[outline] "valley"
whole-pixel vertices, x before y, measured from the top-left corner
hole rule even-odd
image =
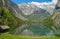
[[[26,39],[26,37],[23,37],[23,36],[29,36],[29,38],[27,38],[27,39],[35,39],[35,36],[37,36],[37,37],[41,37],[41,36],[51,36],[51,37],[45,39],[48,39],[52,37],[53,39],[55,39],[55,36],[56,36],[56,39],[60,37],[60,9],[58,8],[57,7],[60,7],[60,6],[58,6],[59,3],[58,2],[55,8],[55,9],[50,6],[50,7],[47,4],[43,10],[39,4],[40,7],[37,6],[37,5],[35,5],[35,3],[31,3],[27,6],[27,4],[21,4],[21,5],[17,5],[10,0],[0,0],[0,26],[5,26],[5,25],[11,28],[9,30],[8,33],[5,34],[5,33],[0,33],[1,34],[0,37],[1,37],[1,39],[4,39],[9,37],[9,39],[11,38],[11,37],[15,39],[20,39],[20,38],[23,39],[23,38]],[[30,36],[34,37],[34,38],[32,38]],[[40,38],[36,38],[36,39],[40,39]],[[46,9],[46,6],[48,9]],[[41,38],[41,39],[44,39],[44,38]],[[42,5],[44,7],[44,5]],[[8,37],[5,36],[8,36]],[[21,37],[18,37],[21,36]],[[49,10],[51,10],[49,11]],[[2,36],[4,36],[2,37]],[[48,6],[48,7],[47,6]],[[51,8],[51,9],[50,8]]]

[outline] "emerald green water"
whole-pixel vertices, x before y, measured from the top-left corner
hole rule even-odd
[[[21,35],[25,36],[26,35],[31,36],[31,35],[35,36],[35,35],[39,36],[46,35],[54,35],[52,30],[47,27],[43,25],[37,24],[29,24],[31,25],[27,24],[23,24],[25,25],[20,26],[14,30],[14,34],[17,35]]]

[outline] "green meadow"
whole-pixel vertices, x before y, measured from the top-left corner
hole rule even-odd
[[[2,34],[1,36],[0,34],[0,39],[60,39],[60,37],[54,37],[56,36],[52,37],[28,37],[18,36],[7,34]]]

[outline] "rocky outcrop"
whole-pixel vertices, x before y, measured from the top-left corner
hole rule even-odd
[[[55,34],[58,36],[60,36],[60,30],[59,32],[60,28],[60,0],[58,0],[58,2],[55,8],[54,13],[53,13],[55,17],[54,17],[56,30]]]

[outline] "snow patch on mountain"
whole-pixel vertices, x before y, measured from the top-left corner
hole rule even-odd
[[[53,14],[53,10],[54,10],[56,3],[57,5],[57,0],[52,0],[52,2],[41,2],[43,3],[37,2],[33,2],[33,1],[29,3],[25,4],[27,3],[18,4],[19,8],[22,7],[23,11],[24,9],[23,14],[28,15],[33,13],[35,9],[36,7],[36,9],[40,8],[45,10],[51,14],[52,15]],[[35,7],[35,8],[34,9],[34,7]],[[24,14],[24,12],[25,12],[25,13]],[[28,12],[28,13],[27,14],[27,12]],[[31,13],[30,14],[30,12],[31,12]]]
[[[33,2],[29,3],[32,4],[38,7],[46,10],[51,14],[53,14],[53,10],[54,10],[56,3],[57,5],[57,0],[52,0],[52,2],[43,2],[41,3],[37,2]]]

